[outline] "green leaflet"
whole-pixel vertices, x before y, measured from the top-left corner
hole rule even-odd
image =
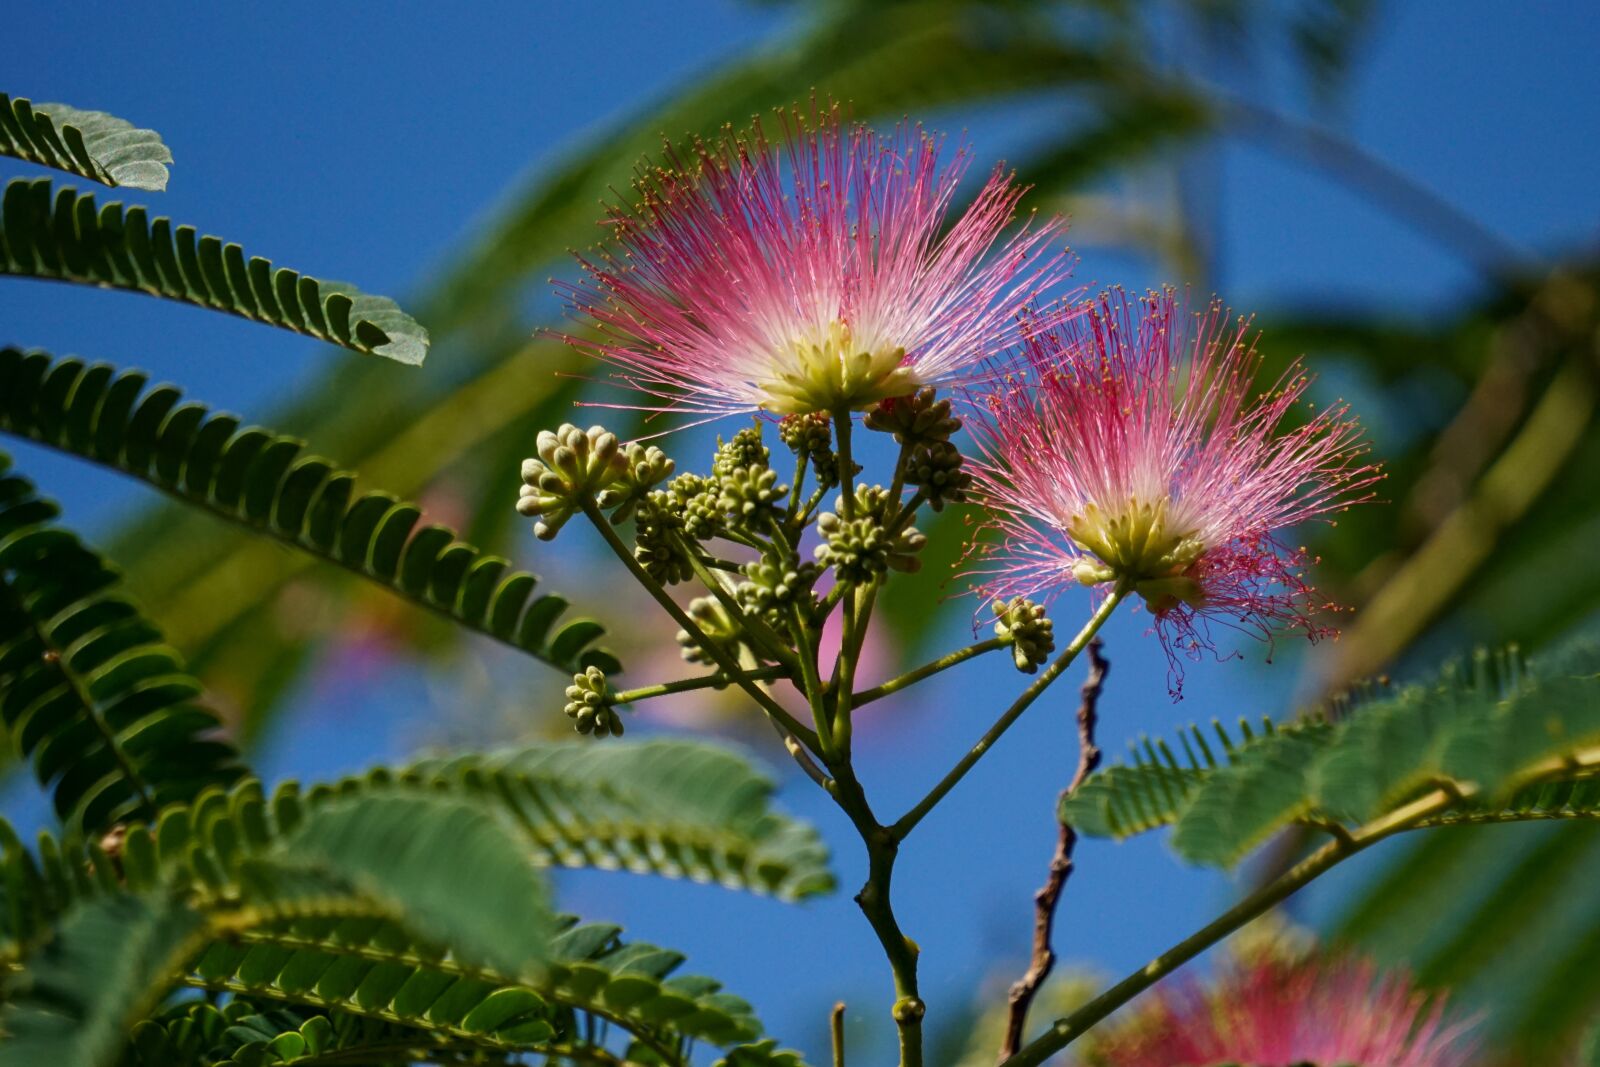
[[[833,890],[827,850],[814,828],[772,809],[773,782],[731,751],[691,741],[656,740],[603,746],[580,742],[552,744],[498,754],[426,761],[402,772],[400,777],[436,789],[463,789],[506,808],[545,862],[560,866],[609,867],[708,881],[793,901]]]
[[[1181,855],[1196,863],[1229,867],[1283,826],[1310,814],[1314,805],[1302,786],[1305,774],[1319,753],[1316,735],[1281,731],[1266,736],[1240,753],[1239,758],[1218,773],[1210,774],[1195,790],[1174,829],[1172,844]]]
[[[615,926],[552,919],[529,971],[527,923],[540,906],[527,888],[535,874],[517,841],[495,840],[455,814],[464,804],[429,792],[318,790],[303,799],[295,788],[280,788],[269,801],[254,782],[227,794],[216,792],[165,813],[154,829],[134,824],[118,848],[125,884],[97,846],[43,838],[35,856],[4,830],[6,953],[33,965],[42,956],[16,935],[74,926],[80,916],[143,910],[177,891],[193,899],[194,930],[223,929],[224,936],[201,938],[137,984],[153,997],[177,982],[292,1007],[304,1016],[279,1049],[329,1037],[310,1016],[331,1012],[336,1032],[355,1043],[400,1042],[425,1048],[536,1049],[582,1040],[584,1014],[618,1024],[672,1063],[684,1038],[730,1045],[762,1036],[748,1005],[709,979],[675,974],[684,957],[646,944],[621,942]],[[175,1052],[221,1042],[210,1016],[169,1010],[136,1029],[133,1044],[156,1063],[170,1064]],[[80,1025],[125,1027],[132,1019],[117,1007],[115,1018],[83,1015]],[[64,1049],[68,1034],[50,1030],[40,1048]],[[488,948],[468,943],[491,926],[497,942]],[[445,941],[418,938],[418,920]],[[434,912],[446,887],[452,914]],[[395,839],[399,828],[411,834],[416,846]],[[456,844],[439,840],[446,831],[462,837]],[[363,839],[347,850],[346,835]]]
[[[146,375],[136,371],[117,374],[108,366],[0,347],[0,428],[132,475],[219,516],[370,579],[395,594],[574,674],[590,665],[615,674],[621,666],[609,651],[592,645],[605,631],[597,622],[581,618],[557,625],[568,601],[554,594],[533,595],[539,579],[458,539],[448,527],[420,523],[420,508],[380,492],[356,493],[353,475],[320,457],[304,454],[302,441],[254,427],[241,428],[238,418],[181,402],[181,392],[169,386],[146,388]]]
[[[386,1056],[422,1059],[429,1054],[445,1054],[472,1046],[455,1046],[439,1035],[376,1019],[340,1012],[328,1014],[314,1010],[235,997],[219,1008],[202,1001],[181,1002],[133,1028],[130,1061],[138,1067],[244,1067],[293,1063],[343,1052],[369,1054],[374,1061]]]
[[[322,281],[244,254],[241,248],[163,218],[149,219],[146,209],[113,202],[99,208],[94,199],[71,188],[56,189],[49,179],[17,180],[8,183],[0,207],[0,274],[57,280],[135,291],[215,309],[406,364],[421,364],[428,350],[428,332],[389,299],[365,294],[344,283]]]
[[[217,737],[218,719],[197,703],[202,686],[185,671],[182,658],[121,591],[121,576],[69,532],[55,525],[56,505],[37,496],[30,482],[10,470],[10,458],[0,453],[0,715],[17,751],[31,759],[38,782],[51,790],[57,813],[70,825],[94,831],[131,817],[152,817],[159,806],[192,797],[204,787],[234,781],[244,772],[232,747]]]
[[[8,977],[0,1023],[8,1036],[0,1045],[0,1067],[108,1067],[118,1060],[128,1029],[159,1000],[172,977],[203,944],[204,918],[172,896],[135,897],[117,894],[98,897],[71,913],[46,947],[32,956],[25,971]]]
[[[300,825],[284,834],[271,849],[243,861],[237,869],[246,908],[262,912],[319,910],[327,892],[319,876],[308,883],[295,875],[326,876],[400,921],[415,935],[448,948],[458,960],[495,969],[516,979],[532,975],[545,959],[551,931],[547,884],[512,827],[481,807],[449,796],[407,791],[334,798],[310,811]]]
[[[1512,657],[1478,657],[1470,671],[1449,667],[1433,682],[1409,686],[1353,709],[1335,725],[1317,721],[1292,724],[1238,744],[1218,729],[1228,761],[1216,761],[1199,729],[1181,736],[1188,762],[1175,760],[1165,745],[1136,752],[1133,764],[1102,770],[1062,804],[1061,817],[1085,833],[1120,837],[1171,824],[1176,851],[1194,862],[1229,867],[1276,830],[1298,821],[1318,828],[1355,827],[1379,818],[1424,793],[1443,787],[1463,796],[1456,808],[1425,820],[1424,826],[1600,817],[1600,794],[1586,778],[1600,758],[1600,639],[1584,635],[1521,668]]]
[[[1212,720],[1210,732],[1194,725],[1179,733],[1174,743],[1183,752],[1180,759],[1166,741],[1144,739],[1130,747],[1129,763],[1109,766],[1089,778],[1076,793],[1063,799],[1059,816],[1085,834],[1121,839],[1173,824],[1214,769],[1234,763],[1254,746],[1279,735],[1295,736],[1303,732],[1326,733],[1326,725],[1318,720],[1279,725],[1264,717],[1255,728],[1242,717],[1232,733],[1217,720]]]
[[[0,154],[59,169],[109,186],[124,186],[160,192],[166,188],[172,155],[155,131],[136,128],[129,122],[103,112],[73,108],[62,104],[38,104],[0,92]]]

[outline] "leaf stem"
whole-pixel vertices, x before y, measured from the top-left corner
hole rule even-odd
[[[1074,660],[1105,623],[1130,590],[1120,582],[1099,606],[1085,625],[1062,652],[997,720],[972,748],[933,788],[927,795],[889,828],[889,833],[897,840],[903,840],[918,823],[948,794],[1016,720]]]
[[[612,705],[630,703],[667,695],[709,688],[721,689],[733,683],[737,680],[720,671],[713,674],[671,681],[619,692],[611,695],[606,702]],[[773,680],[787,676],[787,669],[781,666],[770,666],[742,672],[752,680]]]
[[[853,706],[858,707],[892,694],[977,656],[1001,648],[1009,647],[1012,643],[1011,639],[991,638],[951,652],[917,668],[871,689],[856,693],[853,699]]]

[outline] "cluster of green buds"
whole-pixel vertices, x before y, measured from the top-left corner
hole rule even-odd
[[[606,675],[596,667],[590,666],[584,671],[574,675],[572,683],[566,690],[565,714],[573,720],[577,732],[597,738],[623,735],[624,727],[615,706],[611,701],[611,694]]]
[[[686,609],[691,625],[676,634],[684,659],[707,667],[784,661],[784,654],[818,630],[839,596],[820,597],[815,589],[827,570],[844,587],[881,583],[889,571],[918,571],[926,538],[912,524],[923,503],[936,511],[962,499],[971,479],[950,436],[961,428],[949,404],[928,387],[910,395],[878,401],[865,416],[865,427],[893,435],[902,452],[892,490],[878,485],[850,485],[848,501],[839,486],[853,481],[861,466],[845,470],[832,417],[822,412],[786,415],[779,423],[778,436],[796,459],[794,491],[780,480],[759,422],[718,441],[708,474],[681,472],[659,447],[624,443],[599,426],[584,430],[569,424],[537,436],[537,456],[523,463],[519,512],[537,520],[535,534],[548,541],[579,511],[608,514],[612,524],[633,523],[632,556],[648,580],[663,587],[700,580],[712,595],[691,600]],[[580,732],[594,736],[621,734],[622,727],[603,673],[591,667],[573,678],[565,708]],[[1032,671],[1052,647],[1049,622],[1032,607],[1002,611],[997,630],[1012,644],[1019,668]],[[813,524],[821,544],[802,549],[802,540]],[[613,546],[625,552],[629,547],[607,532]],[[837,492],[831,512],[822,502]]]
[[[994,629],[997,638],[1010,642],[1015,665],[1020,672],[1032,674],[1046,661],[1056,647],[1052,622],[1047,618],[1044,606],[1019,596],[1007,601],[996,599],[991,606],[996,618]]]
[[[676,465],[658,446],[647,446],[636,442],[626,446],[624,450],[625,469],[615,482],[598,494],[597,503],[602,510],[609,512],[613,523],[619,524],[634,516],[640,507],[645,505],[654,487],[671,477]]]
[[[835,503],[835,510],[818,516],[817,528],[824,540],[815,550],[815,558],[823,567],[832,569],[840,581],[859,585],[873,581],[892,569],[904,572],[914,572],[921,566],[918,556],[927,539],[913,527],[906,526],[899,513],[901,503],[880,485],[856,487],[851,518],[842,518],[844,499],[842,493]]]
[[[712,473],[713,478],[722,479],[735,472],[750,468],[767,469],[770,464],[770,451],[763,442],[760,426],[752,426],[740,430],[726,443],[719,436],[717,449],[713,460]]]
[[[908,484],[919,488],[935,513],[941,511],[947,503],[963,501],[972,481],[971,476],[964,468],[964,458],[956,447],[948,441],[916,444],[908,455],[906,465],[906,480]]]
[[[763,560],[745,564],[742,569],[745,579],[736,586],[735,593],[741,607],[750,612],[773,617],[781,616],[795,606],[804,602],[821,571],[817,564],[806,562],[789,565],[785,562],[771,562]]]
[[[600,508],[611,512],[614,523],[630,518],[647,497],[652,487],[671,475],[675,466],[660,448],[634,443],[623,446],[614,434],[597,425],[585,430],[565,423],[555,431],[541,431],[536,440],[537,457],[524,460],[521,469],[522,483],[517,508],[521,514],[539,519],[534,528],[536,537],[551,541],[571,517],[582,509],[584,500],[593,497]]]
[[[519,513],[539,519],[534,528],[535,535],[543,540],[551,540],[572,516],[581,510],[583,500],[607,489],[624,477],[628,469],[628,460],[616,436],[598,425],[585,431],[571,424],[564,424],[555,431],[541,431],[536,440],[537,457],[524,460],[521,470],[522,485],[517,506]]]
[[[947,442],[961,427],[961,421],[954,415],[950,399],[939,399],[933,387],[926,387],[911,395],[881,401],[867,413],[863,423],[866,429],[893,434],[899,444],[910,446],[928,443]]]
[[[889,433],[906,449],[905,472],[907,484],[918,488],[934,511],[940,511],[947,503],[962,502],[971,483],[971,476],[964,468],[964,458],[950,439],[962,426],[948,399],[939,399],[932,388],[925,388],[910,396],[882,401],[867,414],[863,424],[869,429]]]
[[[779,423],[780,440],[801,460],[809,466],[819,487],[826,491],[839,482],[838,458],[832,447],[833,442],[831,420],[828,414],[820,412],[785,416]],[[861,469],[857,464],[851,476]]]

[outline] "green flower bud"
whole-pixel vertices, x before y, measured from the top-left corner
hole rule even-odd
[[[780,437],[798,457],[804,456],[809,462],[818,485],[825,490],[839,483],[838,457],[832,449],[831,419],[826,412],[815,412],[810,414],[785,416],[779,423]],[[855,473],[862,469],[859,464],[855,466]]]
[[[829,415],[824,412],[786,416],[779,421],[779,437],[796,455],[811,454],[829,450],[832,444],[831,423]]]
[[[906,445],[943,442],[960,429],[961,423],[952,413],[951,402],[947,399],[937,399],[934,388],[926,387],[909,396],[895,397],[881,401],[867,413],[863,423],[867,429],[893,434],[897,442]]]
[[[762,561],[746,563],[742,569],[747,578],[737,586],[735,592],[740,605],[748,611],[764,614],[783,611],[809,595],[809,590],[821,571],[815,563],[805,562],[793,567]]]
[[[523,485],[516,508],[523,515],[541,519],[535,526],[535,535],[544,540],[552,540],[561,527],[580,510],[583,497],[603,492],[627,474],[628,462],[615,435],[596,425],[585,432],[572,424],[564,424],[555,431],[541,431],[536,438],[537,457],[524,460],[521,471]]]
[[[839,580],[853,584],[862,584],[881,576],[889,569],[911,572],[921,568],[918,556],[927,539],[914,528],[907,528],[892,536],[889,531],[895,503],[881,486],[860,486],[855,493],[855,517],[846,521],[835,511],[819,515],[816,527],[825,541],[815,549],[815,558],[822,566],[832,568]],[[835,502],[836,509],[842,509],[843,497]]]
[[[692,599],[686,610],[709,641],[735,659],[739,656],[742,635],[737,625],[715,596]],[[701,645],[700,641],[686,630],[679,629],[676,636],[682,658],[692,664],[715,665],[715,660]]]
[[[905,482],[922,489],[932,509],[937,513],[949,502],[960,503],[965,497],[965,491],[971,484],[971,476],[963,468],[964,458],[954,445],[947,441],[917,444],[908,457]]]
[[[672,475],[676,465],[660,448],[634,442],[624,448],[626,470],[613,486],[601,492],[596,500],[603,510],[610,510],[613,523],[625,522],[646,501],[652,489]]]
[[[727,443],[719,437],[712,469],[713,478],[720,479],[735,471],[753,466],[764,469],[769,466],[770,452],[763,442],[761,428],[759,424],[738,431]]]
[[[998,638],[1011,641],[1014,663],[1019,671],[1030,674],[1046,661],[1055,648],[1052,622],[1046,617],[1044,606],[1019,596],[1007,602],[997,599],[991,604],[996,617],[994,629]]]
[[[663,585],[676,585],[694,577],[694,568],[686,551],[674,535],[679,527],[673,523],[640,522],[634,532],[634,557],[645,572]]]
[[[580,733],[598,738],[623,735],[624,727],[615,707],[610,702],[610,691],[605,674],[591,665],[584,671],[573,675],[573,684],[566,689],[567,702],[564,708],[565,714],[574,720],[575,729]]]
[[[720,490],[715,482],[696,474],[686,473],[673,479],[668,485],[666,494],[658,493],[652,494],[652,499],[661,498],[660,504],[671,509],[679,518],[686,533],[695,541],[705,541],[717,535],[725,521],[725,514],[720,502]]]
[[[748,522],[764,511],[776,508],[789,490],[789,486],[777,483],[777,472],[761,466],[753,465],[726,471],[716,479],[719,489],[718,504],[722,512],[737,520]]]
[[[686,529],[682,517],[670,505],[670,494],[658,491],[651,494],[644,508],[640,509],[638,522],[635,528],[635,558],[650,577],[665,585],[686,581],[693,576],[693,569],[686,549],[678,535]]]

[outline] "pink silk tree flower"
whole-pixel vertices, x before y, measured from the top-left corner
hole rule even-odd
[[[1279,543],[1277,532],[1369,499],[1380,472],[1367,463],[1360,428],[1342,403],[1312,413],[1295,426],[1286,420],[1311,383],[1297,362],[1263,393],[1253,386],[1261,361],[1243,320],[1231,324],[1219,304],[1191,314],[1171,290],[1136,299],[1115,290],[1090,303],[1085,312],[1027,333],[1004,384],[976,400],[983,415],[971,425],[985,460],[974,465],[975,494],[1002,536],[976,568],[987,593],[1003,597],[1049,594],[1069,579],[1104,590],[1116,587],[1143,597],[1176,670],[1176,652],[1193,658],[1209,647],[1212,621],[1267,637],[1283,627],[1317,638],[1330,632],[1313,618],[1324,607],[1303,577],[1307,554]]]
[[[1307,1063],[1319,1067],[1466,1067],[1476,1050],[1464,1035],[1470,1024],[1447,1024],[1442,1000],[1415,989],[1403,974],[1380,975],[1367,961],[1311,958],[1294,963],[1263,959],[1235,965],[1210,986],[1191,981],[1161,988],[1151,1004],[1097,1040],[1085,1059],[1096,1067],[1293,1067]]]
[[[820,108],[782,112],[783,138],[771,144],[758,122],[747,135],[732,132],[679,153],[668,144],[663,163],[636,178],[637,206],[610,208],[611,243],[591,256],[578,256],[586,277],[577,284],[558,284],[576,316],[593,323],[593,335],[565,339],[616,368],[617,381],[660,400],[653,408],[712,416],[761,410],[781,415],[861,409],[926,385],[970,382],[990,359],[1019,338],[1021,311],[1038,293],[1067,277],[1072,261],[1064,249],[1049,249],[1063,223],[1027,221],[1006,236],[1024,189],[997,167],[959,217],[949,220],[958,185],[971,160],[964,146],[942,167],[943,140],[907,123],[886,135],[846,120],[837,105]]]

